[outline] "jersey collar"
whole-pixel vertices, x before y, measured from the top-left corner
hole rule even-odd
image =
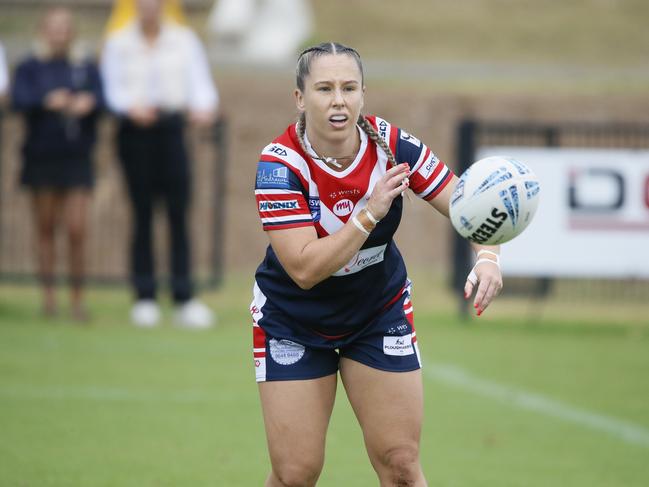
[[[304,143],[307,150],[307,154],[312,158],[313,162],[325,172],[337,178],[343,178],[349,174],[358,166],[366,151],[368,143],[368,136],[357,124],[356,127],[359,133],[361,142],[359,150],[353,162],[343,171],[336,171],[331,168],[325,163],[319,159],[316,158],[317,156],[308,139],[306,132],[304,134]]]

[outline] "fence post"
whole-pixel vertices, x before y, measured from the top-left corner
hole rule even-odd
[[[213,243],[212,266],[212,275],[209,281],[210,287],[218,287],[222,283],[223,277],[224,234],[225,226],[225,217],[226,185],[228,152],[227,121],[221,117],[214,125],[212,138],[215,149],[215,166],[214,181],[214,212]]]
[[[462,320],[468,319],[469,313],[469,303],[464,297],[464,287],[471,265],[471,249],[467,240],[461,237],[455,230],[453,233],[453,263],[452,288],[457,293],[459,314]],[[458,176],[463,172],[474,162],[475,152],[475,138],[478,125],[474,120],[462,120],[458,126],[457,133],[457,162]]]

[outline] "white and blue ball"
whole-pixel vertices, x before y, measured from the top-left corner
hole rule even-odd
[[[475,243],[486,245],[495,245],[504,243],[516,237],[530,224],[538,206],[540,186],[537,176],[524,164],[510,157],[494,156],[482,159],[474,163],[461,175],[450,200],[449,207],[450,218],[453,226],[461,236]]]

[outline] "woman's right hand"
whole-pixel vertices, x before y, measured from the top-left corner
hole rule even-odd
[[[376,184],[367,204],[367,208],[374,217],[380,220],[388,213],[394,199],[405,191],[409,186],[409,181],[410,169],[408,163],[403,163],[389,169],[386,173]]]

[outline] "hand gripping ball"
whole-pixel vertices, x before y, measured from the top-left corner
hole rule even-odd
[[[482,159],[474,163],[461,175],[450,200],[449,207],[450,218],[453,226],[462,237],[479,244],[490,245],[502,244],[518,236],[530,223],[536,211],[539,200],[540,185],[537,177],[526,165],[510,157],[494,156]]]

